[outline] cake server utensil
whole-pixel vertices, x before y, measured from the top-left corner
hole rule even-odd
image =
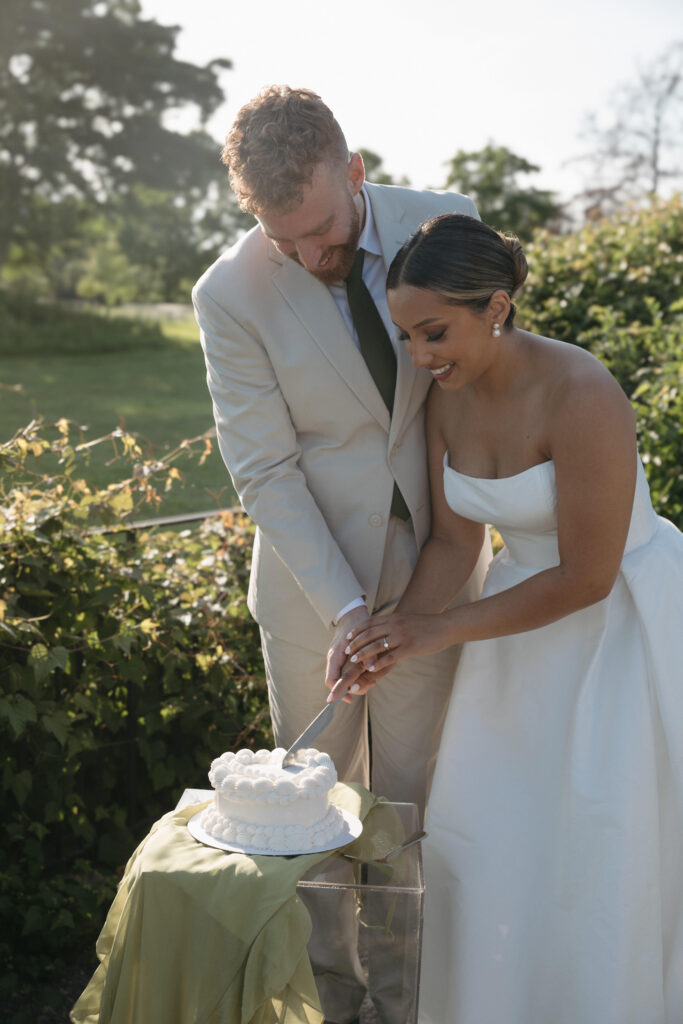
[[[335,700],[326,704],[322,710],[312,721],[285,753],[282,763],[282,768],[295,767],[294,762],[296,754],[299,750],[310,747],[314,740],[328,727],[341,700],[341,696]]]
[[[341,855],[345,858],[371,864],[383,864],[396,854],[413,845],[421,841],[428,834],[423,830],[418,830],[407,837],[404,841],[381,857],[372,859],[368,859],[345,853]]]

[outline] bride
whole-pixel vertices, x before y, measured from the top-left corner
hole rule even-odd
[[[466,641],[443,734],[427,815],[425,925],[420,1024],[682,1024],[683,1007],[683,535],[655,514],[637,452],[635,415],[615,379],[591,354],[577,347],[515,328],[512,298],[527,274],[521,244],[468,217],[448,214],[428,222],[398,251],[387,280],[390,312],[416,366],[429,369],[434,379],[426,413],[433,514],[432,532],[397,611],[349,634],[348,661],[331,697],[347,688],[362,694],[400,660]],[[475,566],[487,523],[495,523],[504,539],[478,602],[452,607],[452,600]]]

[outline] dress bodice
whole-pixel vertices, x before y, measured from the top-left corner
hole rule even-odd
[[[444,492],[449,508],[467,519],[495,525],[504,541],[508,555],[519,563],[540,567],[549,567],[559,564],[555,467],[552,460],[541,463],[513,476],[497,478],[481,478],[468,476],[450,468],[447,451],[444,455]],[[652,507],[647,482],[642,465],[638,458],[637,478],[630,526],[625,550],[627,554],[649,540],[656,526],[657,517]]]

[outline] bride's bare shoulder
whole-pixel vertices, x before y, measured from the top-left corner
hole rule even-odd
[[[618,382],[601,361],[588,351],[575,344],[538,336],[529,335],[530,342],[536,353],[539,371],[544,381],[547,406],[555,420],[567,417],[570,421],[578,417],[589,422],[613,416],[625,426],[635,425],[635,415],[628,399]]]
[[[549,391],[555,394],[562,393],[569,393],[576,389],[592,388],[604,389],[605,394],[619,395],[626,401],[626,397],[617,381],[603,363],[587,350],[576,344],[542,336],[527,334],[528,343],[534,354],[534,359],[540,372],[547,383]]]

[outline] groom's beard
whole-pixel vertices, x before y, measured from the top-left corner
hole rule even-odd
[[[323,267],[307,271],[322,283],[326,285],[338,283],[344,281],[350,272],[357,251],[361,228],[360,216],[351,196],[349,196],[349,235],[346,242],[331,247],[328,251],[330,255],[329,262]],[[296,255],[290,257],[300,264],[300,262]]]

